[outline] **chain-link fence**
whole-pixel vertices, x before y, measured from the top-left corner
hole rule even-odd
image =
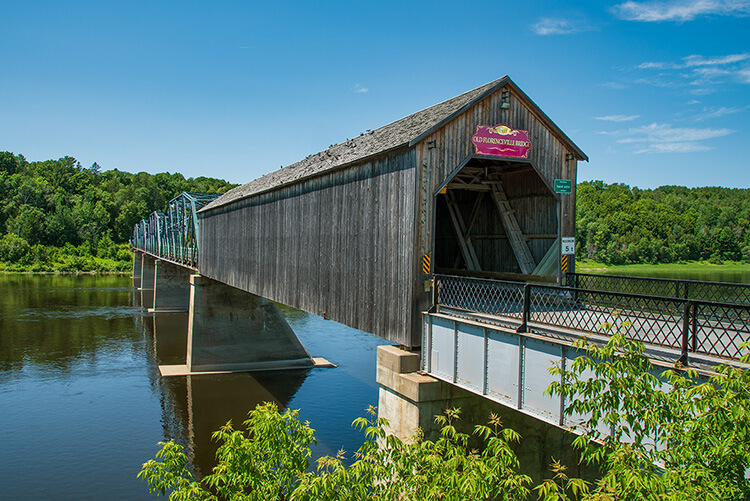
[[[440,275],[436,275],[435,308],[440,313],[465,313],[488,315],[509,318],[517,321],[519,331],[534,331],[534,325],[547,326],[590,333],[606,334],[615,330],[643,343],[678,349],[681,353],[681,361],[686,364],[689,352],[735,359],[740,358],[740,344],[750,341],[750,306],[746,305],[608,291],[530,284],[506,281]]]

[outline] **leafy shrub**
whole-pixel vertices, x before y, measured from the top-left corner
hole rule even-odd
[[[196,481],[188,470],[188,459],[181,446],[171,441],[162,443],[156,458],[145,463],[138,476],[148,482],[150,489],[173,499],[322,500],[402,500],[527,499],[533,492],[544,501],[585,500],[740,500],[750,498],[750,482],[744,475],[750,465],[750,369],[721,366],[713,376],[702,379],[694,370],[669,370],[657,375],[642,346],[615,333],[604,347],[578,343],[588,354],[577,358],[567,370],[551,367],[550,371],[562,378],[546,391],[566,395],[567,413],[582,416],[581,435],[573,444],[581,451],[581,460],[602,466],[602,477],[593,484],[566,476],[564,466],[556,462],[551,466],[554,476],[531,490],[529,477],[517,472],[518,461],[511,446],[521,437],[512,430],[503,428],[497,416],[492,416],[488,425],[476,425],[475,434],[485,441],[481,450],[468,449],[468,435],[457,432],[454,423],[460,411],[453,409],[436,419],[442,426],[441,437],[432,443],[418,435],[407,442],[386,433],[387,421],[375,418],[375,409],[369,408],[370,418],[358,418],[353,424],[364,431],[366,440],[355,455],[353,464],[347,466],[343,452],[318,460],[317,471],[308,471],[311,445],[315,443],[312,428],[297,419],[297,411],[287,410],[280,414],[274,404],[258,405],[245,422],[246,431],[238,431],[228,423],[212,436],[222,443],[217,453],[218,465],[202,481]],[[747,354],[741,362],[750,363]]]
[[[24,239],[13,233],[9,233],[0,237],[0,260],[13,263],[19,261],[27,256],[31,249],[29,243]]]

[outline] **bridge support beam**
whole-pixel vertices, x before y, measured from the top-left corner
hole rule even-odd
[[[592,478],[596,475],[595,468],[580,465],[578,453],[570,446],[576,435],[451,384],[418,372],[420,360],[419,354],[402,350],[394,346],[379,346],[377,358],[377,380],[380,385],[379,395],[378,416],[385,418],[391,423],[387,432],[405,440],[414,435],[419,426],[427,439],[433,440],[439,437],[439,426],[434,422],[435,415],[441,415],[445,409],[459,407],[461,420],[454,423],[458,430],[471,435],[475,424],[487,424],[491,413],[499,415],[503,426],[511,428],[520,433],[522,437],[521,442],[514,448],[521,464],[520,471],[529,475],[536,481],[552,477],[549,467],[553,459],[561,460],[571,475]]]
[[[132,277],[133,283],[133,287],[137,289],[141,287],[141,279],[142,259],[143,253],[136,250],[133,251],[134,256]]]
[[[163,260],[156,260],[154,271],[153,302],[148,312],[160,313],[158,312],[185,312],[189,311],[191,286],[190,283],[190,277],[194,273],[191,269]]]
[[[251,294],[199,275],[191,275],[190,311],[188,328],[187,369],[189,373],[201,372],[266,370],[313,367],[316,363],[310,356],[274,304],[265,298]]]
[[[153,296],[155,277],[156,258],[143,252],[141,263],[141,274],[140,285],[138,289],[141,293],[141,306],[147,308],[153,307]]]
[[[155,359],[159,365],[167,365],[184,364],[186,359],[188,323],[188,311],[184,312],[162,312],[153,315],[154,355]]]

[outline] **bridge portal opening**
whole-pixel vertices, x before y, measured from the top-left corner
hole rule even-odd
[[[434,255],[436,272],[451,274],[492,274],[500,278],[515,278],[519,275],[555,276],[557,272],[558,198],[540,176],[532,164],[526,161],[512,161],[474,156],[445,181],[435,195],[435,228]]]

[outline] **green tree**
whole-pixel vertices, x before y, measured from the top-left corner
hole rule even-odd
[[[703,377],[693,370],[657,370],[645,354],[643,345],[615,333],[604,347],[579,343],[589,355],[577,358],[569,369],[553,368],[552,372],[561,377],[561,382],[554,382],[547,391],[553,394],[563,394],[570,403],[568,415],[581,416],[583,433],[573,444],[581,449],[583,461],[604,464],[604,473],[590,494],[591,499],[666,500],[741,500],[750,498],[750,484],[745,473],[750,466],[750,370],[723,365],[711,376]],[[744,355],[742,363],[750,363],[750,356]]]
[[[354,462],[347,467],[342,450],[336,457],[320,458],[316,472],[308,471],[311,444],[315,442],[312,429],[297,420],[297,411],[279,412],[274,404],[262,404],[250,413],[244,431],[234,430],[230,423],[213,435],[223,443],[217,452],[218,466],[200,482],[195,481],[187,468],[187,458],[181,446],[171,441],[162,444],[156,459],[144,464],[139,476],[148,482],[151,490],[161,494],[171,492],[170,499],[319,500],[323,499],[356,500],[368,499],[391,500],[441,499],[446,500],[485,499],[525,499],[529,493],[530,477],[517,473],[518,461],[510,445],[519,437],[511,430],[502,428],[497,417],[493,417],[489,425],[476,427],[475,433],[486,442],[482,452],[468,448],[468,435],[457,432],[453,424],[460,411],[452,409],[438,419],[443,426],[440,438],[433,442],[416,437],[406,442],[385,433],[386,420],[359,418],[353,424],[363,430],[367,439],[356,453]],[[584,488],[584,483],[577,481],[574,488]]]
[[[12,233],[1,236],[0,241],[0,261],[13,262],[18,262],[27,256],[30,251],[30,246],[26,240],[13,233]]]
[[[114,252],[111,243],[120,244],[127,242],[136,223],[154,210],[163,210],[167,201],[183,191],[200,192],[223,192],[233,186],[222,180],[208,178],[186,179],[180,174],[165,173],[153,175],[144,172],[133,174],[116,170],[105,171],[96,163],[84,169],[75,158],[67,156],[56,160],[29,162],[21,155],[15,155],[9,152],[0,152],[0,236],[13,233],[31,245],[34,251],[23,255],[28,264],[14,263],[12,269],[32,269],[36,260],[46,269],[76,270],[79,265],[89,269],[125,267],[124,260],[118,258],[119,264],[95,262],[91,253],[101,256],[122,256],[127,252],[119,248]]]
[[[308,471],[308,460],[314,439],[310,424],[298,422],[296,410],[279,413],[273,404],[263,404],[251,412],[244,431],[234,430],[229,423],[213,436],[222,442],[217,456],[218,464],[210,475],[197,482],[188,471],[188,460],[182,448],[173,442],[162,443],[157,459],[146,462],[138,476],[148,481],[150,489],[161,494],[170,493],[170,499],[401,500],[527,499],[531,494],[548,501],[573,500],[741,500],[750,498],[750,482],[744,475],[750,465],[750,371],[746,368],[720,367],[715,374],[704,379],[694,371],[677,368],[659,373],[643,353],[643,346],[615,333],[604,347],[579,343],[587,354],[576,359],[570,368],[553,367],[551,371],[561,378],[547,392],[564,395],[569,403],[567,414],[580,417],[582,435],[574,442],[584,461],[600,465],[602,474],[594,484],[566,476],[564,466],[556,462],[552,466],[553,477],[531,489],[529,477],[518,472],[518,461],[511,446],[520,438],[514,431],[503,428],[495,415],[487,425],[476,426],[475,434],[485,441],[480,450],[468,448],[468,435],[457,432],[454,425],[459,410],[450,410],[437,419],[442,426],[441,437],[433,442],[418,436],[405,442],[386,433],[386,420],[360,417],[353,423],[365,432],[366,440],[348,466],[342,453],[318,460],[318,471]],[[741,362],[750,362],[748,355]]]

